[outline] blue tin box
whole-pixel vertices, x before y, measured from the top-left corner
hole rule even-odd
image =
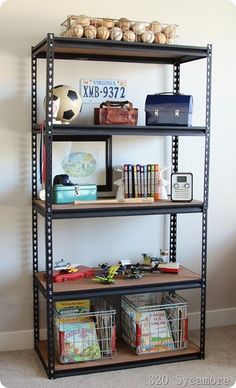
[[[193,99],[191,95],[160,93],[161,94],[147,95],[146,100],[145,106],[146,118],[146,125],[149,126],[163,125],[176,126],[192,126],[192,121]]]
[[[56,204],[61,204],[72,203],[76,200],[86,201],[89,200],[96,200],[97,198],[97,186],[93,184],[79,184],[69,185],[57,184],[53,186],[53,203]]]

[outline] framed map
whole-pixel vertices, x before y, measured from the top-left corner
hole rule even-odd
[[[61,136],[54,136],[53,140],[54,140],[52,147],[52,179],[56,175],[65,174],[69,175],[71,182],[75,184],[96,184],[98,191],[112,191],[112,140],[111,136],[75,136],[71,142],[71,137]]]

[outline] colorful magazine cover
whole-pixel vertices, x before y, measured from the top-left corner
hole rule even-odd
[[[73,315],[77,313],[82,313],[89,312],[90,310],[90,300],[88,299],[86,300],[78,300],[60,301],[56,301],[55,304],[55,308],[58,315]]]
[[[88,318],[83,318],[85,319],[80,319],[80,321],[76,323],[64,323],[63,328],[61,327],[57,329],[57,338],[58,354],[59,358],[62,363],[77,362],[99,359],[101,356],[98,338],[97,337],[95,325],[93,321]]]
[[[140,336],[139,345],[138,345],[140,352],[158,352],[170,350],[174,350],[174,344],[173,339],[170,328],[169,322],[167,318],[166,311],[162,310],[157,310],[155,311],[142,313],[138,313],[137,322],[139,327],[136,334]]]
[[[161,306],[155,305],[157,303],[156,296],[153,292],[149,294],[139,294],[130,296],[122,301],[122,315],[123,329],[122,333],[123,337],[137,353],[145,353],[166,351],[174,349],[174,343],[168,318],[165,309],[162,309]]]

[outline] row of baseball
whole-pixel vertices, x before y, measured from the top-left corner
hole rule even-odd
[[[77,16],[73,15],[68,17],[62,24],[65,29],[61,35],[67,37],[72,37],[92,39],[101,39],[105,40],[110,39],[116,41],[120,41],[152,43],[166,44],[167,43],[174,43],[176,35],[176,30],[177,26],[174,24],[169,25],[154,21],[150,23],[144,22],[131,21],[125,18],[118,19],[98,18],[92,18],[82,15]]]

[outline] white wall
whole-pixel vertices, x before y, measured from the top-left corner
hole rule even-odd
[[[235,281],[236,266],[235,255],[236,212],[235,201],[236,184],[233,179],[236,175],[234,170],[236,133],[235,116],[235,97],[236,83],[234,75],[236,60],[236,7],[228,0],[184,0],[164,2],[157,0],[148,0],[143,7],[134,0],[114,2],[106,0],[102,2],[43,0],[7,0],[0,8],[0,48],[1,52],[0,93],[0,152],[1,170],[0,201],[1,213],[0,224],[1,250],[0,269],[1,273],[0,294],[0,351],[2,338],[8,338],[7,334],[20,331],[32,332],[31,211],[30,205],[31,188],[30,165],[31,161],[30,124],[31,120],[30,111],[30,48],[44,37],[48,31],[59,35],[60,23],[70,14],[85,14],[93,16],[118,18],[124,16],[131,19],[175,23],[179,25],[179,44],[200,45],[213,44],[213,74],[211,160],[210,169],[210,185],[208,269],[208,310],[229,309],[232,313],[230,322],[236,322]],[[88,264],[125,257],[136,258],[143,250],[154,254],[163,246],[162,217],[145,217],[64,221],[55,221],[54,253],[56,258],[66,257],[82,260]],[[160,66],[133,64],[117,64],[113,65],[101,63],[67,63],[61,62],[56,65],[55,83],[67,83],[76,87],[80,78],[124,78],[128,80],[129,97],[141,111],[140,123],[143,123],[143,105],[146,94],[169,89],[171,85],[170,79]],[[116,137],[113,142],[113,164],[159,161],[164,164],[164,139]],[[199,227],[202,221],[198,215],[186,215],[180,217],[178,261],[196,270],[200,257],[200,238]],[[205,63],[185,65],[181,82],[181,91],[193,94],[195,103],[194,124],[203,124],[204,112],[202,108]],[[201,195],[202,190],[201,159],[203,155],[203,139],[181,139],[180,147],[185,153],[180,159],[180,168],[193,171],[195,178],[195,196]],[[40,118],[43,118],[44,77],[40,81],[39,102]],[[197,299],[193,294],[191,311],[197,310]],[[87,240],[92,234],[94,243],[88,247]],[[44,244],[42,236],[40,251],[43,257]],[[124,244],[128,234],[130,243]],[[40,220],[41,229],[44,221]]]

